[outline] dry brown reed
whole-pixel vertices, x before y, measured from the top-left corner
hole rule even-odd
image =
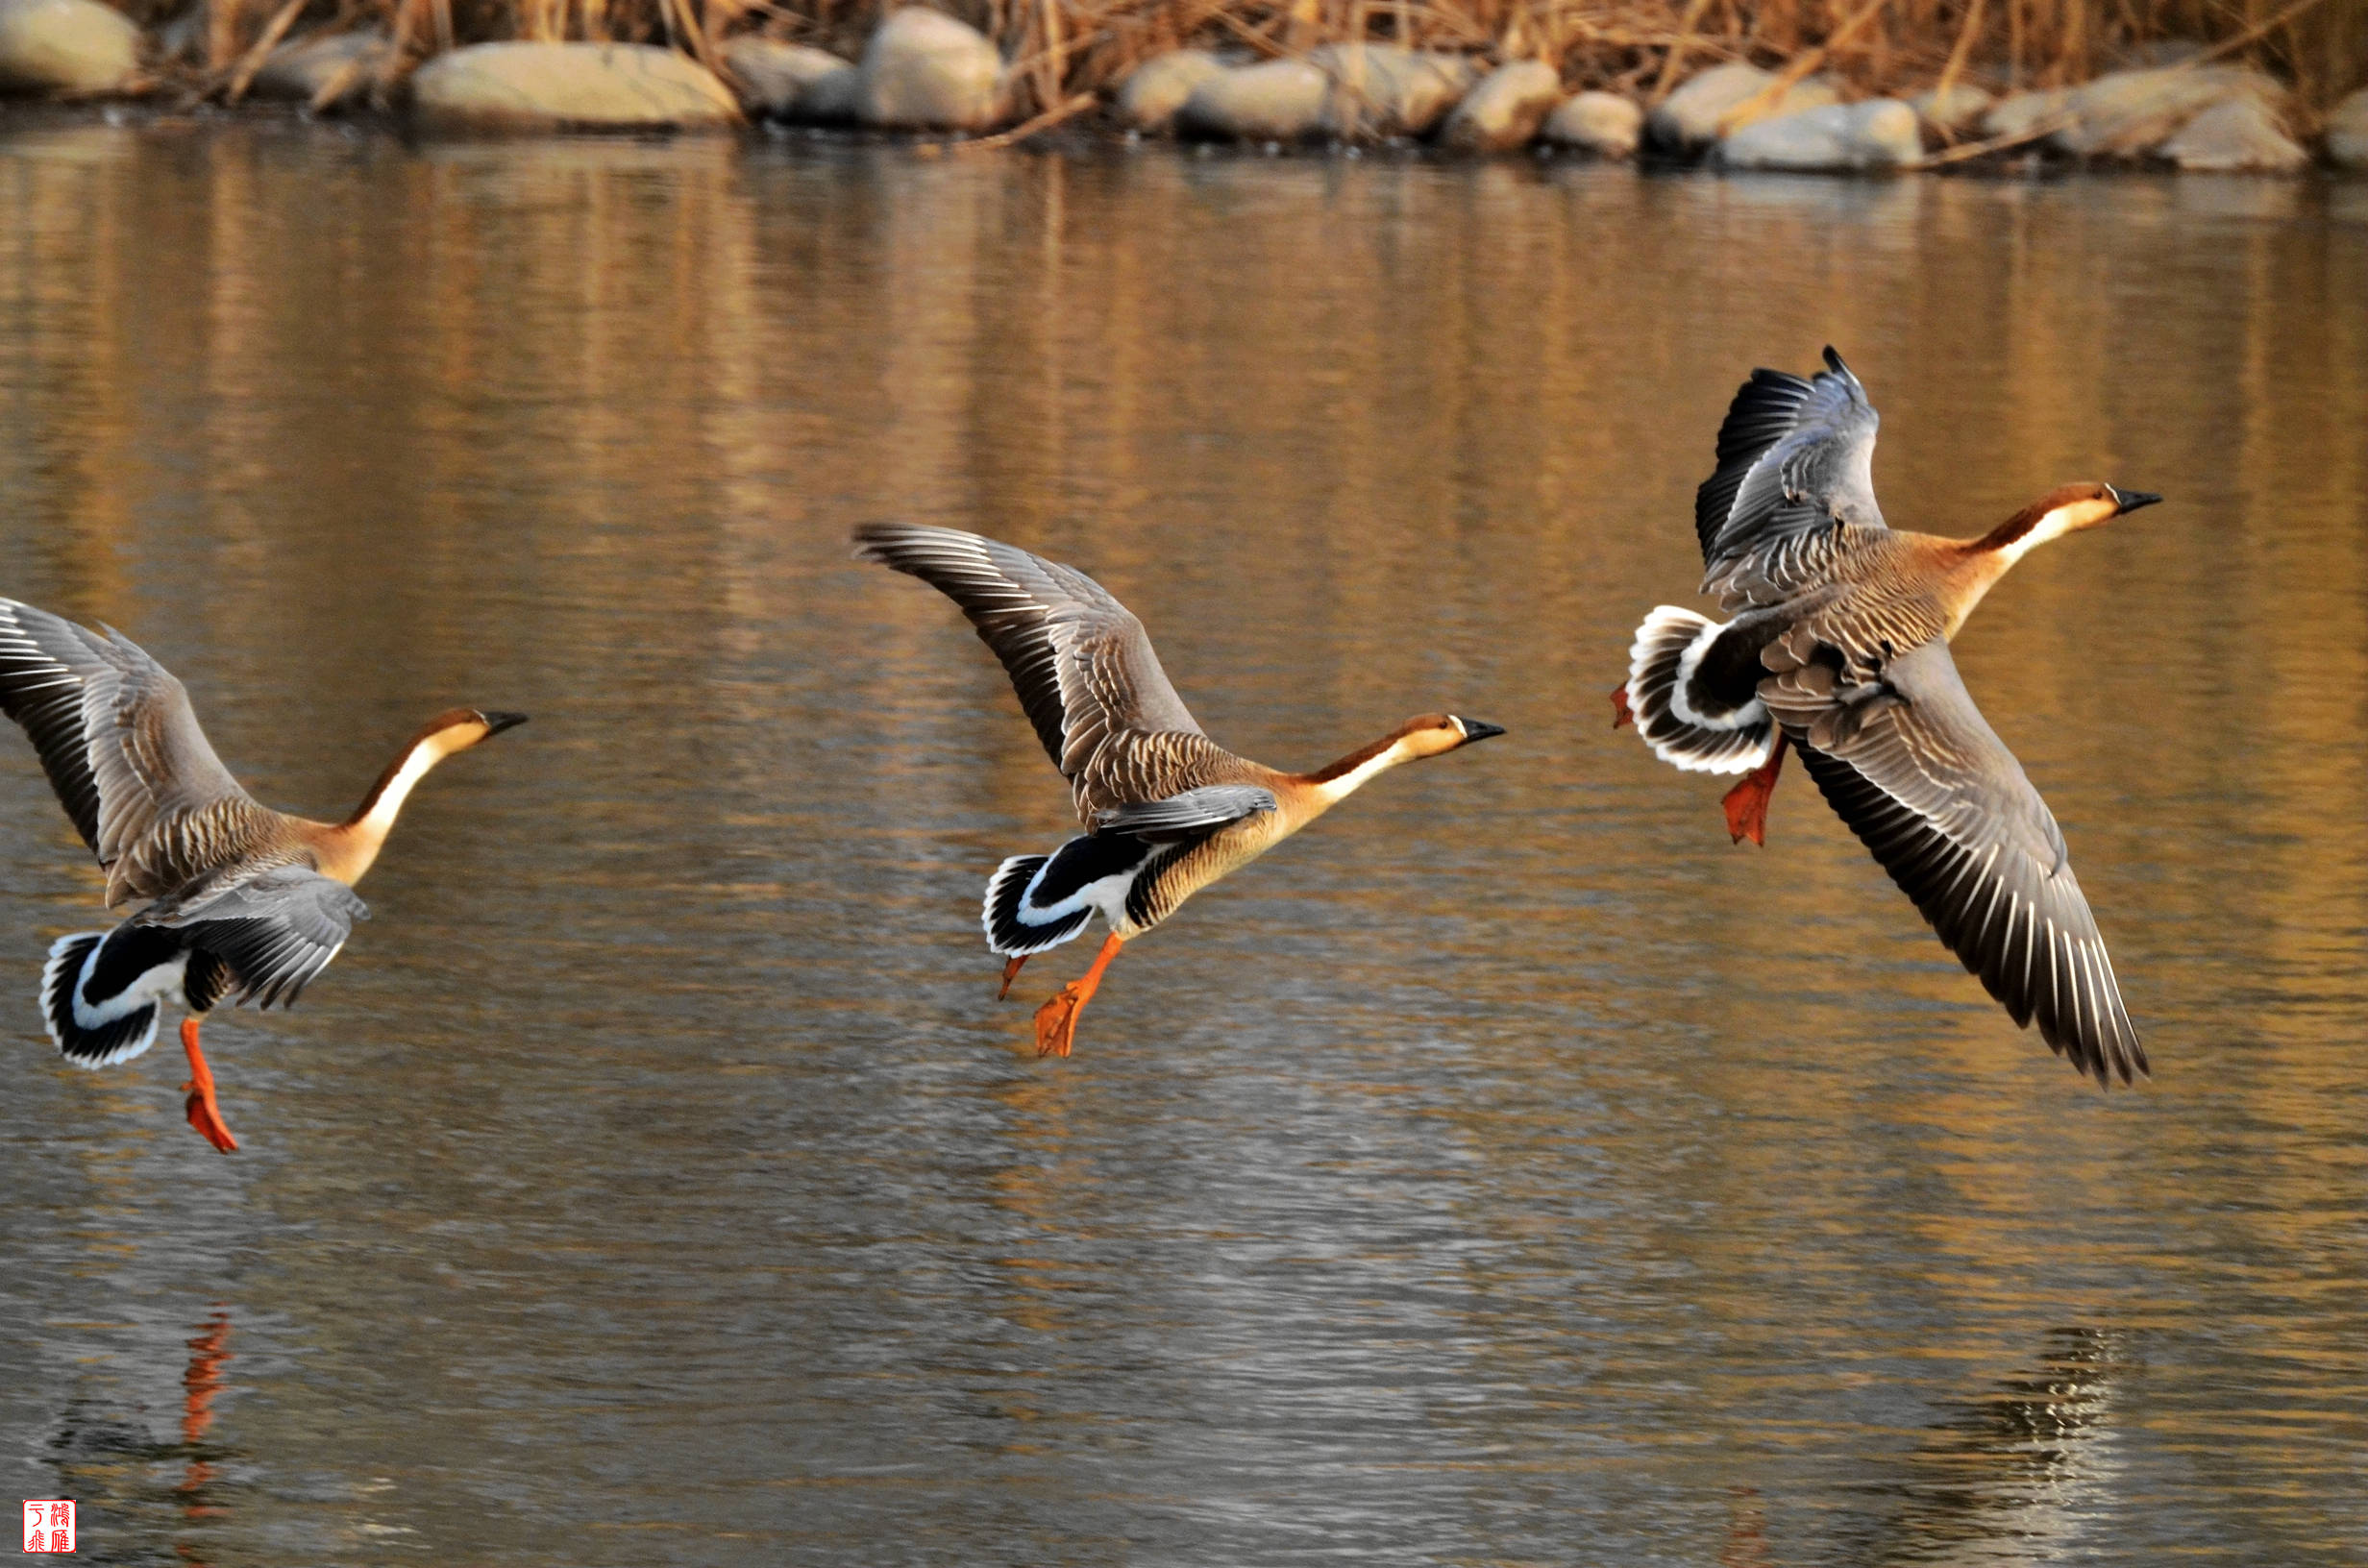
[[[2237,44],[2228,55],[2291,82],[2303,105],[2321,107],[2368,81],[2368,0],[946,0],[943,7],[988,32],[1013,62],[1020,117],[1071,112],[1075,96],[1109,87],[1143,59],[1194,43],[1269,57],[1299,54],[1320,43],[1363,39],[1465,52],[1495,60],[1535,57],[1558,67],[1568,86],[1609,87],[1652,99],[1706,65],[1731,61],[1826,73],[1861,92],[1918,90],[1947,78],[1999,89],[2063,86],[2179,43]],[[637,41],[668,44],[712,61],[723,38],[749,29],[854,54],[892,0],[211,0],[205,37],[205,68],[227,84],[267,33],[376,26],[394,37],[405,63],[460,43],[506,38]],[[164,0],[132,0],[134,13]]]

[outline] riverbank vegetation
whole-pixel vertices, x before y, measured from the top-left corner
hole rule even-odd
[[[1020,110],[1049,109],[1112,86],[1145,59],[1191,43],[1279,58],[1359,37],[1504,59],[1536,58],[1557,68],[1567,86],[1601,86],[1653,100],[1699,68],[1732,60],[1822,73],[1864,94],[1912,92],[1947,78],[2001,88],[2052,87],[2195,44],[2291,82],[2304,106],[2323,107],[2368,81],[2368,5],[2359,0],[953,0],[944,8],[981,28],[1013,63]],[[287,37],[325,31],[379,30],[395,39],[397,67],[459,44],[499,39],[636,41],[674,46],[712,63],[725,37],[752,30],[853,56],[886,9],[883,0],[201,0],[195,28],[183,16],[188,65],[222,80]],[[170,29],[179,0],[135,0],[124,8],[152,28]]]

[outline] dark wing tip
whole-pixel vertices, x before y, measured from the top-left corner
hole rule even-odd
[[[1829,344],[1823,347],[1822,355],[1824,362],[1830,371],[1844,376],[1852,376],[1848,367],[1833,345]]]

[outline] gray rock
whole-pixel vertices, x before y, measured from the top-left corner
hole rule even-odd
[[[2065,88],[2041,91],[2025,91],[2009,94],[1991,107],[1981,122],[1981,133],[1985,138],[2027,138],[2062,112],[2070,94]]]
[[[1506,63],[1485,77],[1454,109],[1441,134],[1441,141],[1448,147],[1467,152],[1500,152],[1522,147],[1534,139],[1562,96],[1559,75],[1554,68],[1535,60]]]
[[[813,125],[852,125],[859,122],[863,110],[864,74],[859,66],[848,63],[837,70],[821,76],[807,85],[797,103],[796,119]]]
[[[1900,100],[1881,99],[1849,105],[1832,105],[1752,123],[1728,135],[1718,145],[1714,156],[1721,166],[1738,169],[1835,171],[1911,166],[1920,160],[1922,149],[1915,111]]]
[[[740,118],[732,93],[715,75],[682,54],[655,46],[537,42],[502,42],[466,46],[433,58],[410,78],[413,115],[428,128],[488,132],[658,128],[715,129],[734,125]]]
[[[1963,135],[1981,123],[1997,101],[1991,93],[1970,84],[1954,83],[1943,97],[1936,88],[1915,95],[1908,100],[1922,124],[1939,135],[1950,137]]]
[[[2063,108],[2072,118],[2048,138],[2052,150],[2079,158],[2134,158],[2150,151],[2205,110],[2238,96],[2253,97],[2271,110],[2282,107],[2283,91],[2264,77],[2236,66],[2205,66],[2109,73],[2070,91]]]
[[[862,60],[861,120],[883,129],[981,130],[1000,119],[1004,110],[1003,64],[991,40],[955,17],[921,7],[905,7],[889,14],[868,40]]]
[[[819,48],[783,42],[754,35],[744,35],[726,41],[720,51],[728,79],[736,87],[743,110],[754,118],[804,119],[800,104],[816,83],[830,76],[856,70],[852,63]]]
[[[1321,132],[1332,82],[1323,70],[1302,60],[1275,60],[1221,73],[1196,86],[1175,118],[1178,131],[1189,135],[1259,140],[1299,140]]]
[[[1782,116],[1839,102],[1832,85],[1816,77],[1807,78],[1728,124],[1728,118],[1777,80],[1774,74],[1747,64],[1733,63],[1716,66],[1689,80],[1646,116],[1645,136],[1657,147],[1672,152],[1694,153],[1710,147],[1723,135],[1754,120]]]
[[[1477,79],[1477,69],[1464,57],[1374,44],[1325,45],[1311,52],[1308,60],[1331,80],[1331,91],[1323,112],[1323,128],[1333,135],[1352,140],[1426,135],[1445,117]]]
[[[2368,170],[2368,88],[2362,88],[2344,98],[2327,117],[2326,137],[2329,158],[2340,168]]]
[[[370,78],[387,59],[390,40],[377,32],[354,32],[307,38],[275,50],[254,76],[248,92],[258,98],[309,103],[332,85],[354,85]]]
[[[2293,173],[2308,165],[2309,155],[2284,133],[2270,110],[2251,95],[2239,95],[2204,110],[2156,149],[2156,155],[2189,172]]]
[[[1549,115],[1542,131],[1542,139],[1557,145],[1582,149],[1605,158],[1627,158],[1634,155],[1640,139],[1643,115],[1640,106],[1619,94],[1585,90],[1563,104]]]
[[[1133,129],[1148,133],[1163,133],[1172,129],[1176,114],[1197,86],[1227,68],[1215,54],[1202,50],[1182,48],[1151,58],[1129,74],[1117,95],[1116,108],[1122,122]]]
[[[137,68],[139,32],[128,16],[95,0],[0,0],[0,92],[26,94],[98,94],[119,89]]]

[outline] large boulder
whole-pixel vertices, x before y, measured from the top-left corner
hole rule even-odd
[[[975,131],[991,126],[1004,113],[1003,62],[991,41],[974,28],[945,13],[920,7],[907,7],[892,12],[872,35],[863,53],[860,118],[865,124],[891,129]]]
[[[1147,133],[1163,133],[1172,129],[1176,115],[1196,87],[1227,68],[1213,52],[1196,49],[1178,49],[1153,57],[1130,73],[1119,91],[1115,106],[1122,122],[1131,129]]]
[[[1726,134],[1757,119],[1771,118],[1838,103],[1838,96],[1830,84],[1813,77],[1793,84],[1783,92],[1761,101],[1760,96],[1779,79],[1774,74],[1742,62],[1717,66],[1692,77],[1651,111],[1645,122],[1646,138],[1661,151],[1690,155],[1706,150]]]
[[[1176,116],[1176,128],[1184,135],[1203,137],[1287,141],[1302,139],[1321,132],[1332,80],[1318,66],[1299,60],[1275,60],[1225,71],[1196,87]]]
[[[1752,123],[1731,134],[1718,144],[1714,157],[1722,167],[1740,169],[1809,171],[1842,171],[1912,166],[1923,154],[1915,110],[1900,100],[1879,99],[1856,104],[1828,106]]]
[[[139,32],[128,16],[95,0],[0,0],[0,92],[22,94],[98,94],[119,89],[138,67]]]
[[[1548,116],[1540,135],[1551,144],[1584,150],[1604,158],[1625,159],[1634,155],[1640,142],[1643,116],[1641,109],[1630,99],[1615,93],[1585,90],[1563,104]]]
[[[2344,98],[2327,117],[2326,139],[2329,157],[2337,166],[2352,169],[2368,169],[2368,88],[2362,88]]]
[[[1996,101],[1992,94],[1970,84],[1955,83],[1943,93],[1935,88],[1914,95],[1908,100],[1921,123],[1936,136],[1952,138],[1966,135],[1980,125]]]
[[[2156,149],[2156,155],[2184,171],[2221,173],[2294,173],[2309,163],[2308,153],[2286,135],[2270,110],[2257,99],[2248,95],[2233,97],[2204,110]]]
[[[1337,137],[1353,140],[1424,135],[1440,123],[1470,88],[1478,73],[1472,63],[1461,56],[1365,43],[1322,46],[1310,53],[1309,61],[1328,76],[1332,88],[1323,112],[1323,128]]]
[[[684,55],[655,46],[545,42],[502,42],[466,46],[433,58],[410,78],[414,118],[428,128],[485,132],[528,132],[560,130],[714,129],[731,126],[740,118],[732,92],[713,74]]]
[[[737,89],[743,109],[755,118],[803,119],[802,101],[817,83],[835,75],[855,73],[854,63],[812,46],[787,43],[754,35],[744,35],[726,41],[720,51],[727,77]]]
[[[2048,137],[2052,150],[2079,158],[2134,158],[2150,152],[2202,111],[2235,97],[2253,97],[2269,109],[2282,108],[2283,91],[2266,78],[2238,66],[2205,66],[2113,72],[2090,82],[2069,93],[2062,108],[2070,119]]]
[[[2045,128],[2063,114],[2070,93],[2065,88],[2010,93],[1994,104],[1983,117],[1980,130],[1985,138],[2027,139],[2045,133]]]
[[[366,31],[309,37],[275,50],[256,73],[249,86],[249,93],[256,98],[311,103],[326,89],[354,86],[376,73],[388,58],[390,44],[384,34]]]
[[[1553,67],[1537,61],[1518,61],[1502,65],[1483,79],[1456,107],[1440,135],[1443,144],[1467,152],[1497,152],[1523,147],[1534,138],[1562,97],[1559,75]]]

